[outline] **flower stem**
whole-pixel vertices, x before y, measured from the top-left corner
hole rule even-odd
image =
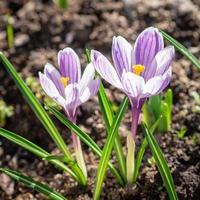
[[[87,179],[87,172],[86,165],[84,159],[83,153],[81,145],[81,142],[78,136],[72,132],[72,137],[74,148],[76,160],[79,166],[83,172],[84,175]],[[72,116],[74,117],[70,117],[70,121],[73,121],[71,122],[76,123],[76,116]]]
[[[78,136],[73,133],[72,132],[72,136],[74,147],[76,159],[78,164],[82,170],[85,176],[86,178],[87,176],[87,172],[85,163],[83,155],[83,153],[80,140]]]
[[[133,139],[135,139],[136,135],[137,129],[139,118],[140,112],[141,110],[142,109],[135,106],[132,106],[132,121],[131,130]]]

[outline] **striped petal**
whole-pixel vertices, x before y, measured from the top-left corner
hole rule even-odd
[[[168,69],[168,71],[166,71],[164,75],[160,76],[156,76],[148,80],[147,83],[146,83],[144,88],[142,97],[145,98],[147,97],[156,95],[163,91],[168,85],[171,79],[172,74],[171,69],[172,68]]]
[[[122,85],[120,80],[117,74],[117,73],[112,65],[106,57],[99,52],[94,50],[91,51],[91,56],[92,62],[96,70],[100,75],[100,76],[112,85],[120,89],[122,89]]]
[[[154,28],[155,27],[152,27],[145,29],[138,37],[135,44],[134,49],[132,53],[132,64],[134,65],[138,64],[143,65],[145,66],[145,70],[142,74],[145,80],[153,74],[155,74],[156,68],[156,66],[151,67],[152,61],[153,63],[154,58],[159,51],[164,48],[164,44],[162,35],[159,33],[158,29]]]
[[[56,102],[62,106],[64,106],[65,101],[63,97],[64,96],[61,96],[58,90],[55,85],[52,81],[51,79],[50,79],[45,75],[39,72],[39,77],[40,83],[42,87],[46,94],[56,101]]]
[[[129,73],[124,72],[122,76],[122,82],[125,93],[130,97],[133,98],[139,97],[142,94],[143,88],[145,84],[143,77],[133,74],[135,73],[127,72]]]
[[[44,70],[44,74],[54,83],[60,94],[64,97],[64,87],[60,80],[61,80],[61,78],[60,74],[56,68],[52,65],[48,63],[45,66]]]
[[[112,56],[115,67],[119,77],[121,76],[124,69],[125,69],[126,73],[127,72],[131,71],[131,57],[132,47],[130,43],[124,38],[120,36],[117,37],[113,37],[112,48]]]
[[[156,66],[157,66],[156,73],[155,75],[158,76],[158,75],[162,75],[168,70],[172,63],[173,59],[175,55],[175,50],[173,46],[170,46],[165,48],[159,52],[158,53],[155,58]]]
[[[79,82],[81,74],[80,61],[78,57],[78,56],[73,49],[69,48],[65,48],[64,50],[59,51],[58,56],[58,62],[60,69],[61,76],[65,77],[69,77],[69,83],[75,83]]]

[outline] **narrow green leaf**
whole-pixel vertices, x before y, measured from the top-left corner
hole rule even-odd
[[[168,131],[170,129],[171,125],[171,118],[172,114],[173,100],[173,93],[171,89],[168,89],[164,96],[164,101],[168,106],[168,116],[167,114],[168,122]]]
[[[52,155],[37,145],[19,135],[7,130],[0,128],[0,136],[1,136],[9,140],[27,150],[32,153],[41,158],[45,158],[51,156],[53,156]],[[64,171],[70,174],[75,180],[79,180],[79,179],[75,173],[69,168],[61,162],[57,160],[53,159],[55,160],[51,159],[53,160],[49,160],[48,162],[54,165]]]
[[[162,34],[164,38],[174,46],[176,47],[176,49],[188,59],[200,70],[200,63],[199,59],[196,58],[189,50],[176,40],[172,37],[163,31],[161,30],[159,30]]]
[[[10,49],[14,47],[14,37],[13,22],[14,20],[13,19],[10,15],[6,15],[8,16],[5,16],[6,22],[6,28],[7,38],[8,46]]]
[[[159,125],[159,131],[164,132],[165,132],[170,129],[170,123],[169,119],[170,121],[169,115],[170,117],[170,112],[169,114],[170,110],[169,107],[167,103],[163,101],[161,107],[162,119],[160,124]]]
[[[109,160],[112,150],[114,143],[115,138],[117,133],[117,130],[120,124],[122,118],[127,107],[128,103],[128,98],[126,97],[121,104],[118,112],[113,121],[113,123],[109,131],[110,131],[106,140],[106,142],[104,146],[102,154],[99,165],[98,166],[96,181],[96,184],[94,194],[94,200],[98,200],[100,198],[100,194],[102,189],[102,186],[106,172]]]
[[[148,142],[150,148],[154,158],[156,162],[156,164],[160,173],[164,184],[167,190],[170,200],[176,200],[178,199],[174,184],[173,179],[166,161],[162,152],[157,142],[154,137],[149,130],[145,124],[143,122],[142,127]]]
[[[49,199],[54,200],[67,200],[67,198],[66,198],[52,189],[50,188],[46,185],[37,181],[35,181],[31,178],[20,173],[19,172],[4,168],[0,168],[0,171],[6,174],[18,182],[20,182],[24,184],[28,187],[33,189],[43,194],[49,198]]]
[[[0,53],[0,62],[5,68],[8,72],[23,95],[25,99],[28,103],[36,115],[50,135],[58,147],[68,159],[73,159],[68,148],[60,134],[52,121],[46,112],[32,92],[27,86],[20,76],[17,73],[15,69],[9,61],[4,55],[1,51]],[[77,164],[76,164],[72,166],[72,170],[77,174],[80,179],[79,183],[83,185],[87,184],[86,183],[86,178],[80,168]]]
[[[104,86],[103,85],[101,81],[100,88],[98,94],[99,103],[101,108],[101,110],[106,127],[107,133],[109,133],[108,129],[109,130],[113,122],[114,114],[109,101],[105,92]],[[119,164],[120,171],[124,180],[126,179],[126,167],[125,158],[123,152],[121,141],[118,133],[117,133],[115,141],[114,148],[116,154],[117,160]],[[90,50],[86,48],[85,50],[85,54],[87,58],[87,62],[90,63],[91,61],[91,59]]]
[[[173,94],[172,89],[168,89],[164,95],[164,100],[167,104],[169,106],[170,110],[172,110],[173,102]]]
[[[152,110],[155,115],[155,117],[156,119],[159,118],[160,114],[161,116],[161,102],[162,104],[161,99],[161,95],[155,95],[157,96],[152,96],[149,98],[149,102],[148,103]]]
[[[68,7],[68,0],[57,0],[57,3],[60,9],[67,9]]]
[[[151,108],[151,105],[150,107],[148,103],[150,103],[146,101],[143,106],[142,108],[143,116],[143,120],[147,125],[148,127],[152,127],[151,126],[154,122],[156,119],[154,114]]]
[[[141,166],[142,160],[144,156],[145,150],[146,152],[146,148],[148,144],[148,143],[146,138],[144,138],[141,144],[136,157],[135,162],[135,169],[133,177],[133,182],[134,184],[137,180],[139,172],[139,170]],[[161,121],[162,117],[162,116],[158,118],[154,123],[150,129],[150,130],[153,135],[159,125]]]
[[[74,133],[77,135],[78,135],[82,142],[83,142],[89,147],[90,147],[95,154],[100,157],[102,156],[102,151],[99,147],[89,135],[83,131],[75,124],[74,124],[70,121],[61,113],[57,110],[55,109],[57,108],[47,106],[47,107],[60,122],[66,126]],[[109,163],[108,165],[111,171],[121,185],[124,185],[123,179],[118,172],[110,162]]]
[[[109,130],[113,122],[114,114],[109,101],[106,95],[104,87],[102,83],[101,83],[98,95],[100,107],[101,107],[101,111],[106,125],[107,133],[109,133]],[[124,179],[126,179],[126,165],[125,158],[123,152],[121,141],[118,132],[116,135],[114,146],[114,148],[116,155],[118,163],[119,163],[120,171]]]
[[[68,164],[68,166],[70,166],[74,165],[76,161],[74,160],[70,160],[63,155],[49,155],[51,156],[47,156],[42,159],[48,161],[56,160],[60,161],[64,163]]]

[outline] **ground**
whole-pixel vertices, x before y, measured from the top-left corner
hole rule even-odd
[[[41,1],[10,0],[0,2],[0,48],[7,56],[24,79],[31,75],[38,76],[38,71],[42,70],[47,61],[57,65],[57,50],[70,46],[80,55],[83,68],[86,64],[83,48],[96,49],[111,57],[111,43],[113,35],[121,35],[129,40],[133,44],[140,31],[149,26],[154,26],[164,30],[190,49],[196,56],[200,57],[200,0],[159,0],[145,1],[141,0],[107,1],[90,0],[80,1],[71,1],[68,11],[60,11],[52,1],[45,0]],[[194,90],[200,94],[200,74],[191,63],[177,53],[173,68],[173,78],[170,86],[174,95],[172,126],[170,132],[155,135],[164,153],[170,167],[178,195],[180,200],[198,200],[200,195],[200,144],[200,116],[195,110],[196,103],[191,94]],[[46,183],[71,200],[90,200],[92,197],[98,158],[83,144],[88,171],[89,179],[87,188],[80,187],[70,177],[8,141],[0,137],[0,166],[11,168],[22,172]],[[0,67],[0,97],[15,108],[15,115],[7,120],[6,129],[16,132],[52,152],[58,151],[50,138],[22,97],[19,91],[5,70]],[[137,185],[123,188],[118,185],[112,175],[108,172],[101,198],[103,200],[146,199],[150,200],[159,199],[168,199],[162,180],[155,166],[146,162],[151,156],[149,149],[145,157]],[[79,111],[78,124],[91,135],[96,142],[102,147],[105,141],[105,130],[97,98],[85,103]],[[0,199],[5,200],[13,199],[18,200],[42,200],[46,197],[11,180],[6,175],[0,175]],[[5,21],[4,15],[9,14],[13,16],[13,23],[15,35],[14,48],[9,49],[6,42]],[[120,133],[124,144],[125,137],[130,130],[131,117],[129,108],[120,127]],[[111,101],[118,105],[125,95],[105,83],[108,89],[107,93]],[[72,147],[69,137],[70,132],[57,121],[53,119],[68,144]],[[185,137],[180,139],[176,134],[184,126],[187,130]],[[136,143],[138,148],[143,135],[139,128]]]

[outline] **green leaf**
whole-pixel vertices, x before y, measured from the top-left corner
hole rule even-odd
[[[143,106],[142,108],[143,116],[143,120],[147,125],[148,127],[152,127],[151,126],[154,122],[156,119],[154,114],[151,108],[151,105],[150,107],[148,103],[150,103],[146,101]]]
[[[57,3],[60,9],[67,9],[68,7],[68,0],[57,0]]]
[[[47,106],[47,107],[59,121],[70,129],[74,134],[78,135],[81,141],[85,143],[88,147],[90,147],[95,154],[100,157],[102,156],[102,151],[99,147],[89,135],[83,131],[75,124],[74,124],[70,121],[61,113],[57,110],[55,109],[57,108]],[[121,185],[124,185],[123,179],[118,172],[110,162],[109,163],[108,165],[111,171]]]
[[[170,110],[172,110],[173,102],[173,94],[172,89],[168,89],[164,95],[164,100],[167,104],[168,105]]]
[[[133,178],[133,182],[134,184],[137,180],[139,172],[139,170],[141,166],[142,160],[144,156],[145,150],[146,152],[146,148],[148,144],[148,143],[146,138],[144,138],[139,148],[135,161],[135,168]],[[161,121],[162,117],[162,116],[158,118],[152,126],[150,130],[153,135],[154,133],[158,127]]]
[[[163,31],[161,30],[159,30],[162,34],[164,38],[174,46],[176,47],[176,49],[188,59],[200,70],[200,63],[199,59],[196,58],[189,50],[176,40],[172,37]]]
[[[36,115],[50,135],[58,147],[68,159],[73,159],[68,148],[51,119],[50,118],[47,113],[41,105],[38,100],[27,86],[20,76],[17,73],[15,69],[9,61],[3,54],[4,53],[0,52],[0,61],[8,72],[23,95],[23,96],[30,106]],[[72,166],[72,170],[76,173],[79,178],[79,183],[83,185],[86,185],[86,179],[83,173],[80,168],[77,164],[76,164]]]
[[[159,125],[158,129],[160,130],[158,131],[165,132],[170,129],[170,126],[171,122],[169,117],[171,113],[170,114],[170,110],[168,104],[165,102],[163,102],[161,106],[162,119],[160,124]]]
[[[114,114],[109,101],[106,95],[104,87],[102,83],[101,82],[99,92],[98,94],[99,102],[104,121],[105,121],[107,133],[109,133],[109,130],[113,122]],[[125,158],[123,152],[121,141],[118,132],[116,135],[115,141],[114,148],[116,155],[118,163],[119,163],[120,171],[124,179],[126,179],[126,167]]]
[[[113,122],[114,115],[111,104],[110,103],[106,95],[104,87],[101,81],[100,88],[98,94],[99,103],[101,108],[101,110],[106,127],[107,133],[109,133],[108,129],[109,130]],[[123,178],[126,179],[126,169],[125,158],[123,152],[121,141],[118,133],[117,133],[115,141],[114,148],[116,154],[117,160],[119,164],[120,170],[121,173]],[[85,54],[87,59],[87,62],[90,63],[91,61],[91,59],[90,50],[86,48],[85,50]]]
[[[161,96],[159,95],[155,95],[157,96],[152,96],[149,98],[149,102],[148,103],[152,110],[154,114],[156,119],[160,117],[161,113],[161,102],[162,104],[161,100]]]
[[[150,148],[155,160],[156,160],[156,164],[160,173],[164,184],[167,190],[170,200],[176,200],[178,199],[174,184],[173,179],[166,161],[162,152],[157,142],[154,137],[151,133],[147,127],[144,123],[142,123],[142,127],[148,142]]]
[[[4,168],[0,168],[0,171],[6,174],[12,178],[13,179],[24,184],[28,187],[33,189],[43,194],[49,198],[49,199],[54,200],[67,200],[66,198],[52,189],[50,188],[46,185],[37,181],[35,181],[31,178],[27,176],[25,176],[20,173],[19,172]]]
[[[128,103],[128,98],[126,97],[121,104],[118,112],[113,121],[113,123],[109,131],[111,133],[109,133],[105,143],[100,161],[97,172],[96,183],[94,194],[94,200],[98,200],[100,198],[100,194],[102,189],[102,186],[106,172],[109,160],[112,150],[114,143],[115,137],[116,139],[117,130],[120,124],[122,118],[127,107]]]
[[[25,149],[34,154],[38,157],[42,158],[46,158],[47,157],[52,156],[52,155],[37,145],[19,135],[7,130],[0,128],[0,136],[1,136],[9,140]],[[57,160],[53,159],[55,160],[51,159],[53,160],[48,160],[48,162],[52,164],[66,172],[70,174],[75,180],[79,180],[76,174],[69,168],[61,162]]]
[[[7,15],[8,16],[5,16],[6,24],[6,28],[7,38],[8,46],[11,50],[14,46],[14,37],[13,22],[14,22],[13,18],[9,15]]]
[[[178,132],[177,130],[177,134],[178,138],[183,139],[187,131],[186,127],[181,127],[181,128]]]
[[[168,106],[168,112],[167,117],[168,123],[167,127],[169,128],[166,130],[169,130],[171,126],[171,117],[172,113],[173,101],[173,93],[171,89],[168,89],[164,96],[164,101]]]

